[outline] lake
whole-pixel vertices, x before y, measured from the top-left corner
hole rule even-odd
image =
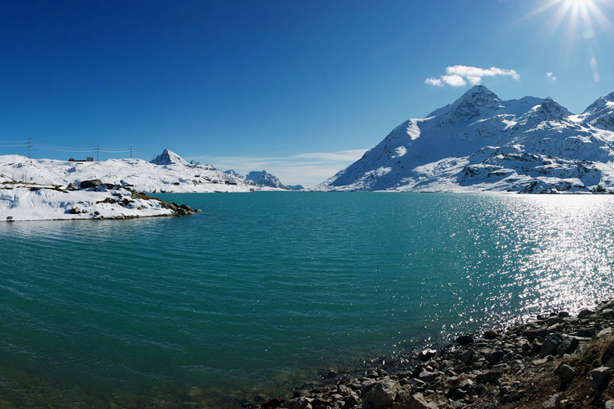
[[[35,406],[50,402],[57,406],[159,406],[163,403],[189,401],[211,407],[238,407],[245,396],[282,393],[315,377],[320,370],[356,368],[368,359],[406,354],[429,343],[450,342],[458,333],[502,325],[546,311],[563,309],[574,313],[612,295],[614,280],[614,197],[571,195],[492,195],[276,192],[242,194],[203,194],[159,195],[163,198],[203,210],[193,217],[102,221],[0,223],[0,406]]]

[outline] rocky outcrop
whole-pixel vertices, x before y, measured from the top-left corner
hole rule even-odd
[[[322,379],[315,387],[296,390],[292,398],[269,400],[260,405],[246,404],[245,408],[272,407],[307,409],[325,408],[398,409],[419,408],[423,409],[446,408],[549,408],[566,409],[592,407],[614,407],[614,383],[613,379],[614,363],[614,302],[601,303],[594,311],[584,309],[575,317],[564,311],[539,316],[530,322],[516,324],[504,331],[492,329],[480,334],[465,335],[457,338],[455,345],[449,345],[434,353],[421,351],[404,363],[388,363],[387,368],[376,368],[360,374],[340,374],[329,380]]]

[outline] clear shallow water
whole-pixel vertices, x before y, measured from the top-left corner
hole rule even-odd
[[[194,217],[92,222],[26,222],[0,225],[0,402],[85,402],[94,406],[118,402],[126,405],[167,399],[231,399],[227,394],[277,391],[314,376],[320,368],[353,366],[369,357],[406,352],[417,345],[448,340],[460,331],[472,331],[552,309],[575,311],[612,295],[614,278],[614,196],[429,195],[421,194],[323,193],[259,193],[251,194],[163,195],[167,199],[204,210]]]

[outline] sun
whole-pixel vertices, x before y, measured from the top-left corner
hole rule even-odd
[[[591,39],[595,34],[595,27],[598,26],[609,35],[614,34],[614,27],[608,18],[601,10],[602,3],[611,3],[610,0],[548,0],[526,17],[531,17],[548,11],[552,13],[548,19],[547,25],[550,29],[552,36],[561,27],[565,28],[569,36],[573,37],[579,34],[586,39]]]

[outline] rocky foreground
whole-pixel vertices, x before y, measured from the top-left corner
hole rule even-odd
[[[538,317],[535,321],[515,325],[502,332],[494,328],[479,335],[458,337],[454,346],[449,346],[439,351],[428,349],[420,352],[411,363],[390,368],[377,368],[360,376],[341,375],[307,389],[295,391],[292,399],[275,398],[256,404],[245,404],[244,408],[287,408],[291,409],[358,408],[366,409],[503,408],[532,408],[555,409],[588,408],[614,408],[614,301],[601,303],[595,310],[583,310],[575,317],[564,311]]]

